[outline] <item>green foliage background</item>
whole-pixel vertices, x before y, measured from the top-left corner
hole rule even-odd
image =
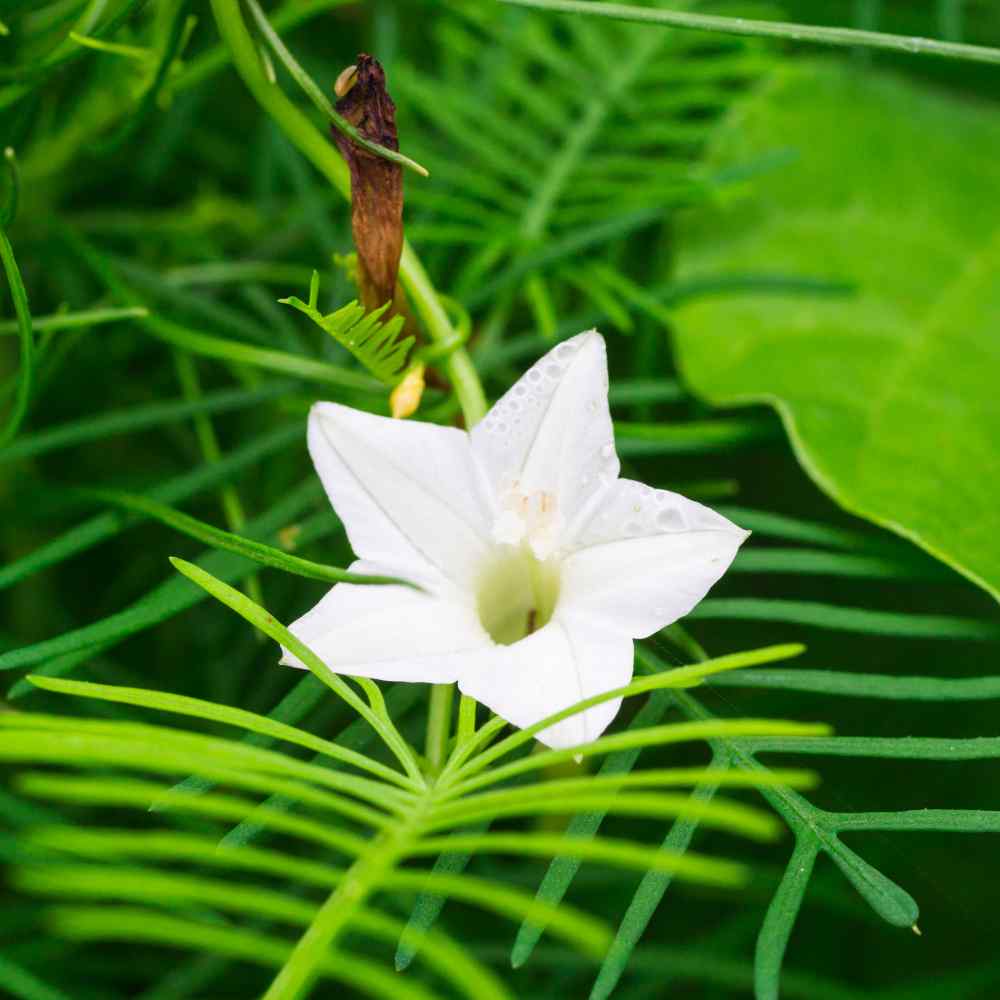
[[[642,645],[636,670],[653,678],[621,714],[617,752],[537,776],[540,795],[582,775],[551,815],[540,806],[493,823],[491,832],[551,839],[533,855],[474,846],[490,825],[469,797],[453,808],[476,827],[437,864],[456,890],[523,891],[507,918],[425,891],[416,876],[442,849],[424,832],[412,842],[425,853],[393,870],[343,943],[340,984],[324,979],[312,995],[586,997],[994,998],[1000,991],[996,785],[999,520],[998,65],[897,52],[850,51],[486,3],[290,0],[265,7],[272,26],[324,91],[360,50],[383,61],[398,108],[401,149],[431,173],[406,172],[407,236],[403,278],[427,335],[441,347],[418,418],[450,422],[475,401],[461,340],[492,399],[553,342],[596,323],[609,341],[616,440],[631,475],[710,502],[756,533],[729,575],[683,625]],[[6,0],[0,21],[0,145],[17,151],[0,193],[16,214],[1,227],[9,294],[0,320],[5,420],[0,456],[2,631],[0,635],[0,858],[9,868],[0,915],[0,991],[29,1000],[257,996],[317,909],[336,849],[267,825],[267,814],[144,813],[177,780],[195,802],[222,804],[210,781],[307,820],[337,780],[304,768],[313,753],[358,751],[385,768],[394,760],[346,705],[310,677],[280,667],[257,604],[287,622],[311,605],[351,556],[304,452],[304,411],[319,397],[387,413],[387,390],[345,346],[358,319],[348,266],[350,218],[326,124],[261,34],[248,56],[259,88],[251,95],[219,35],[219,3]],[[780,6],[732,2],[641,5],[1000,45],[1000,13],[988,0],[791,0]],[[716,675],[695,692],[665,686],[672,665],[797,641],[809,647],[797,661]],[[237,897],[250,875],[210,870],[206,843],[273,847],[281,870],[269,896]],[[724,789],[697,770],[687,807],[657,791],[632,802],[613,776],[708,765],[760,790]],[[429,706],[424,688],[386,685],[386,719],[422,748]],[[189,837],[191,870],[102,832],[109,828]],[[822,720],[836,736],[750,735],[729,719]],[[745,839],[767,820],[726,806],[762,802],[792,834],[769,844]],[[675,746],[647,737],[650,725],[698,720],[707,739]],[[316,269],[324,330],[276,302],[305,292]],[[563,939],[522,918],[535,890],[564,916]],[[796,791],[767,772],[761,764],[817,771],[819,787]],[[371,820],[354,806],[321,819],[336,840]],[[558,837],[567,825],[598,852],[581,866]],[[727,857],[749,865],[749,883],[722,887]],[[60,678],[148,690],[130,699]],[[226,713],[226,706],[280,718],[296,730]],[[380,808],[396,793],[366,788]]]

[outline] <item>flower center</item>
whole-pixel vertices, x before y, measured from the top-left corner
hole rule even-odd
[[[554,552],[558,545],[563,523],[555,494],[543,491],[526,493],[522,490],[520,482],[515,480],[503,495],[501,502],[501,509],[493,527],[493,540],[505,545],[526,545],[538,560],[545,560]]]
[[[558,601],[560,586],[558,560],[539,560],[527,544],[518,546],[500,546],[481,574],[477,591],[477,608],[481,624],[495,642],[502,645],[511,645],[545,625],[551,618]]]

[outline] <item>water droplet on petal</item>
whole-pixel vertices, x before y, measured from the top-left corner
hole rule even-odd
[[[672,507],[668,507],[660,511],[656,518],[656,522],[659,527],[664,530],[680,530],[685,526],[680,511]]]

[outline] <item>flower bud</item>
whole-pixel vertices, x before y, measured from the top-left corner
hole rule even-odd
[[[352,139],[333,129],[333,138],[350,169],[352,197],[352,231],[358,258],[358,283],[361,303],[367,311],[393,301],[392,313],[407,315],[401,292],[397,294],[397,276],[403,241],[403,196],[401,167],[356,145]],[[379,62],[370,55],[360,54],[354,66],[348,67],[339,75],[334,88],[338,96],[336,110],[367,139],[392,150],[399,149],[395,119],[395,106],[386,89],[385,74]]]

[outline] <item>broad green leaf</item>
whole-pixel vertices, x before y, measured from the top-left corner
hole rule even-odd
[[[983,108],[881,75],[832,66],[798,66],[777,73],[734,114],[711,155],[713,170],[791,148],[798,155],[715,209],[696,216],[679,279],[690,280],[720,274],[790,274],[854,282],[856,293],[842,296],[747,294],[702,298],[679,310],[676,339],[680,366],[692,389],[719,405],[768,402],[779,411],[801,464],[818,484],[845,508],[909,538],[1000,598],[1000,538],[994,528],[1000,496],[996,442],[1000,436],[1000,280],[1000,230],[994,213],[983,208],[1000,202],[1000,159],[970,152],[1000,148],[1000,123]]]

